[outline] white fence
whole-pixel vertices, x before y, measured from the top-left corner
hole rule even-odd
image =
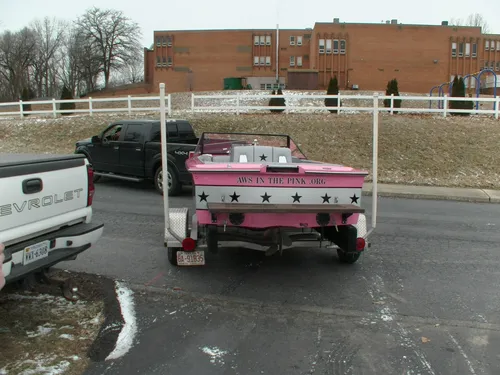
[[[466,113],[484,115],[493,115],[497,120],[499,117],[500,97],[461,98],[444,95],[443,97],[415,96],[389,96],[376,94],[370,95],[288,95],[282,95],[248,95],[244,94],[228,95],[203,95],[191,94],[191,112],[232,112],[238,114],[256,112],[268,112],[272,109],[281,109],[284,113],[324,112],[331,110],[336,110],[340,113],[373,112],[374,108],[374,100],[378,101],[378,112],[399,113],[422,113],[429,114],[433,113],[440,114],[444,117],[452,113]],[[471,101],[475,104],[472,110],[448,108],[450,101]],[[285,97],[285,106],[268,106],[269,99]],[[327,98],[337,98],[339,105],[335,107],[326,107],[323,100]],[[345,101],[364,101],[370,105],[362,106],[344,106]],[[223,105],[200,105],[196,103],[201,100],[208,101],[218,101]],[[476,108],[476,105],[480,106],[489,102],[491,109]],[[401,107],[397,109],[394,104],[398,99],[402,100]],[[389,107],[384,107],[383,102],[387,98],[390,102]],[[302,105],[298,103],[307,99],[311,105]],[[409,102],[416,106],[406,106]],[[440,108],[436,108],[441,101]]]
[[[58,114],[73,113],[88,113],[91,117],[94,113],[111,112],[126,112],[130,115],[134,112],[159,111],[160,107],[160,96],[153,96],[135,97],[130,96],[126,97],[104,98],[71,99],[67,100],[55,99],[43,101],[25,101],[2,103],[0,101],[0,116],[10,115],[8,116],[18,115],[21,119],[26,115],[31,115],[35,114],[42,115],[52,115],[55,119]],[[100,103],[112,103],[114,102],[126,102],[126,107],[99,108],[95,108],[93,104]],[[75,103],[75,107],[81,107],[80,102],[86,108],[79,108],[63,110],[59,109],[60,103]],[[146,101],[156,101],[155,105],[146,107],[134,107],[134,102],[143,102]],[[169,94],[166,98],[165,102],[168,114],[172,114],[171,105],[171,95]],[[23,105],[40,106],[45,107],[45,109],[32,109],[28,111],[23,109]],[[8,111],[1,111],[7,107],[14,107],[18,110]]]
[[[231,93],[214,95],[193,94],[184,93],[184,109],[180,98],[176,110],[179,114],[188,112],[195,113],[220,112],[240,114],[247,113],[270,113],[270,109],[278,109],[287,113],[303,113],[318,112],[326,113],[330,110],[337,110],[339,114],[373,112],[375,105],[374,101],[378,101],[378,111],[392,114],[396,113],[407,113],[438,114],[444,117],[452,113],[466,112],[478,115],[491,115],[498,119],[500,107],[500,97],[460,98],[446,96],[442,97],[416,96],[387,96],[376,93],[372,95],[319,95],[290,91],[282,95],[258,94],[258,91],[244,91],[236,94]],[[130,115],[134,112],[160,112],[160,96],[148,96],[134,97],[129,97],[95,98],[64,100],[55,99],[43,101],[0,103],[0,116],[18,116],[22,118],[26,115],[47,115],[55,117],[60,114],[71,113],[86,113],[90,115],[103,112],[125,112]],[[472,101],[475,109],[469,110],[453,109],[448,108],[450,100],[457,101]],[[269,98],[285,97],[285,107],[280,106],[272,107],[268,106]],[[172,93],[166,96],[165,105],[169,116],[173,116],[172,105]],[[339,107],[326,107],[323,100],[327,98],[338,98]],[[75,103],[75,109],[61,110],[59,105],[66,102]],[[394,104],[397,99],[402,99],[401,108],[396,108]],[[29,104],[33,107],[29,111],[23,110],[24,104]],[[389,107],[384,107],[383,102],[386,98],[390,101]],[[109,104],[114,102],[123,103],[122,106]],[[475,108],[478,103],[483,108]],[[142,104],[136,108],[137,103]]]

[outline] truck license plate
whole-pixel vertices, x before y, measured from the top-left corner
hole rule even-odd
[[[26,265],[48,256],[49,251],[50,243],[49,241],[45,241],[29,246],[24,249],[24,255],[23,264]]]
[[[181,266],[204,265],[205,263],[204,251],[191,251],[193,252],[178,251],[177,254],[177,264]]]

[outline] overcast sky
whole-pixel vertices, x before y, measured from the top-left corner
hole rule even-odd
[[[482,13],[489,25],[492,33],[500,34],[500,0],[421,0],[414,2],[403,0],[360,0],[347,2],[348,6],[344,6],[342,1],[322,0],[303,1],[295,0],[254,0],[246,2],[234,0],[148,0],[144,1],[120,0],[78,1],[62,0],[0,0],[0,32],[7,29],[16,30],[28,24],[31,20],[48,16],[71,20],[75,19],[91,6],[119,9],[139,24],[142,30],[144,46],[150,46],[153,41],[153,30],[162,30],[244,28],[275,28],[278,21],[281,28],[302,28],[313,27],[315,22],[332,22],[334,17],[339,17],[341,22],[362,22],[375,23],[396,18],[398,22],[410,24],[439,24],[444,20],[449,20],[453,17],[458,18],[466,18],[469,13]]]

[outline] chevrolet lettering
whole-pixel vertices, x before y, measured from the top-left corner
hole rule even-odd
[[[85,190],[81,188],[79,189],[69,190],[63,193],[59,193],[51,195],[47,195],[40,198],[35,198],[19,202],[15,202],[8,204],[4,204],[0,205],[0,217],[9,216],[16,212],[21,213],[27,210],[37,209],[53,205],[58,204],[76,199],[87,198],[81,194]]]

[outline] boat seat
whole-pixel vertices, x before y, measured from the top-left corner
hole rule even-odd
[[[252,146],[248,146],[244,145],[246,146],[232,146],[230,152],[230,162],[242,163],[249,162],[253,162],[254,160],[254,147]]]
[[[245,145],[243,146],[234,146],[231,148],[229,162],[244,163],[244,162],[253,163],[267,162],[270,163],[292,163],[292,157],[290,148],[254,145]]]
[[[274,147],[273,150],[273,157],[272,161],[276,163],[292,163],[292,154],[290,149],[289,148],[279,147]]]

